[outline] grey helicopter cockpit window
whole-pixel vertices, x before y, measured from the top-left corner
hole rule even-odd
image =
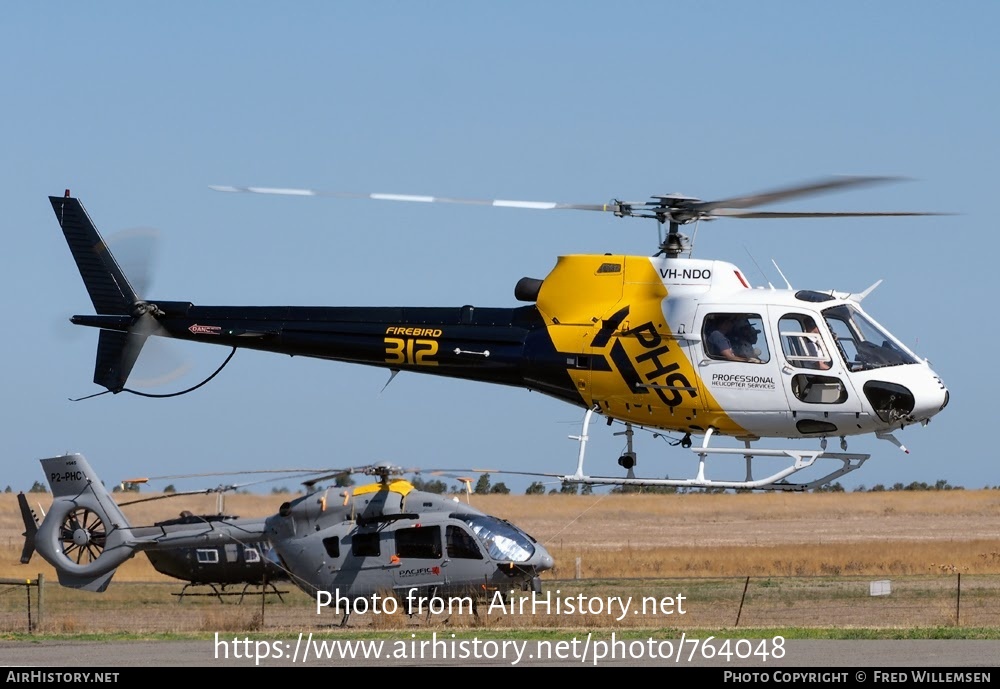
[[[489,556],[494,560],[517,562],[527,562],[535,552],[533,543],[529,536],[509,523],[486,515],[454,514],[451,517],[465,521],[486,546]]]
[[[824,310],[823,314],[834,336],[840,352],[851,371],[869,370],[883,367],[918,363],[917,358],[907,350],[885,330],[852,305],[846,304]]]
[[[483,556],[476,540],[464,527],[456,525],[448,525],[446,531],[446,539],[447,557],[457,559],[471,559],[482,560]]]

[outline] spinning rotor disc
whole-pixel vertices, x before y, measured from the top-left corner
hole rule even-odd
[[[942,215],[944,213],[867,211],[854,212],[770,211],[748,210],[762,205],[854,187],[868,186],[885,182],[900,181],[900,177],[880,176],[837,176],[726,199],[709,201],[677,194],[654,195],[647,201],[629,202],[616,199],[606,203],[588,204],[492,199],[468,199],[407,194],[339,192],[300,188],[246,187],[219,185],[209,186],[214,191],[351,199],[362,199],[428,203],[442,203],[542,210],[581,210],[613,213],[617,217],[635,217],[655,219],[658,223],[670,227],[666,237],[661,236],[658,254],[675,257],[690,250],[687,238],[679,232],[679,226],[702,220],[712,220],[720,218],[758,219],[876,217]]]

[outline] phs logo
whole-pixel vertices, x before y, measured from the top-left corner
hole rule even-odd
[[[621,339],[617,337],[611,348],[610,357],[622,378],[635,394],[648,394],[651,389],[667,407],[675,407],[683,402],[683,392],[693,399],[697,397],[697,393],[677,364],[678,354],[673,354],[654,324],[650,321],[629,330],[628,335],[632,336],[642,349],[634,358],[626,351]],[[604,347],[630,312],[627,305],[604,323],[590,345],[595,348]]]

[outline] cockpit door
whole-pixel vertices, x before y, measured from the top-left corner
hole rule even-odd
[[[772,339],[779,344],[775,355],[780,361],[780,380],[796,429],[804,435],[839,435],[843,427],[854,422],[862,408],[861,401],[850,382],[850,378],[827,325],[822,316],[788,308],[771,306],[770,310],[772,327]]]
[[[690,349],[693,356],[697,350],[698,373],[706,393],[703,397],[709,424],[722,431],[738,435],[742,430],[748,434],[767,435],[781,433],[787,425],[787,403],[780,382],[780,364],[772,345],[773,338],[767,325],[767,312],[763,306],[731,305],[702,305],[695,320],[701,340]]]

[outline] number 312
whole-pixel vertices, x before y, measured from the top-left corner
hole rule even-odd
[[[409,364],[435,366],[439,363],[429,359],[438,353],[438,344],[437,340],[402,338],[385,338],[386,364]]]

